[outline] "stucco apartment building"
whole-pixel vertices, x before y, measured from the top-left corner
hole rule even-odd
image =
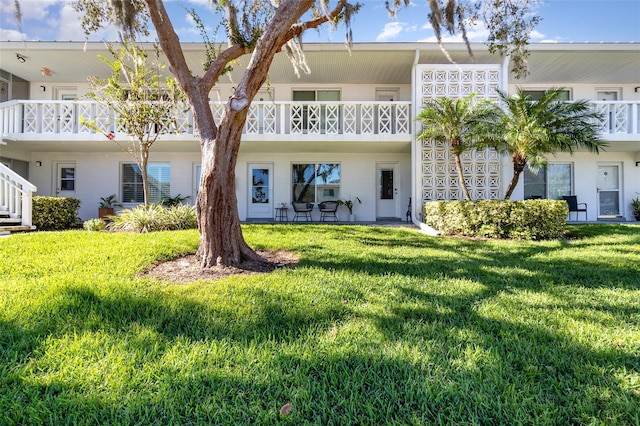
[[[473,45],[474,61],[469,57],[463,44],[445,45],[456,64],[450,63],[435,43],[367,43],[355,44],[349,53],[342,44],[306,44],[305,49],[311,73],[297,77],[285,54],[278,54],[270,72],[268,84],[251,105],[236,169],[236,190],[241,220],[272,220],[277,206],[299,198],[316,204],[325,200],[360,198],[354,209],[358,221],[405,219],[409,204],[413,220],[420,220],[424,201],[461,198],[455,167],[446,145],[417,141],[421,126],[414,119],[425,101],[438,96],[459,97],[475,92],[481,97],[497,99],[496,88],[512,93],[518,85],[535,97],[552,87],[565,87],[567,100],[587,99],[606,118],[600,129],[609,146],[599,155],[583,152],[550,156],[548,166],[537,174],[526,172],[512,198],[557,198],[572,194],[588,205],[587,220],[633,220],[630,203],[640,192],[640,43],[587,44],[531,44],[530,76],[516,81],[509,73],[509,60],[489,53],[483,44]],[[80,116],[97,121],[118,138],[126,138],[125,132],[114,127],[113,112],[82,97],[88,90],[87,76],[109,76],[110,70],[96,55],[109,55],[102,43],[54,42],[3,42],[0,46],[0,178],[5,188],[32,183],[37,195],[75,197],[81,200],[80,217],[85,220],[97,216],[98,199],[114,193],[126,208],[142,202],[141,176],[131,157],[110,140],[80,123]],[[179,123],[175,133],[162,135],[151,151],[150,170],[153,200],[180,194],[195,199],[200,173],[199,143],[189,110],[176,112]],[[464,173],[474,199],[501,199],[512,175],[510,159],[490,150],[469,152],[463,156]],[[218,83],[210,93],[213,114],[220,117],[239,77],[241,66]],[[187,59],[194,70],[202,68],[203,44],[186,44]],[[337,212],[340,219],[346,221],[347,210]],[[321,216],[316,209],[312,216],[317,220]]]

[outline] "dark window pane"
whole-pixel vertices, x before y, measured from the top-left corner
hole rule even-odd
[[[394,199],[394,191],[393,174],[393,170],[381,170],[380,181],[380,199],[384,200],[386,199],[390,200]]]
[[[75,189],[75,181],[73,180],[62,180],[60,183],[61,190],[66,191],[74,191]]]
[[[264,187],[258,186],[257,187],[253,187],[252,198],[252,203],[263,204],[268,204],[269,202],[268,191],[268,187]]]

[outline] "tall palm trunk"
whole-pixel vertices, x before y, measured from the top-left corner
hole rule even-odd
[[[455,162],[460,185],[462,189],[465,200],[471,200],[471,197],[468,188],[464,179],[463,170],[460,154],[454,153]]]
[[[510,199],[511,196],[516,187],[519,180],[519,177],[524,170],[528,161],[520,155],[515,153],[513,160],[513,175],[509,185],[506,192],[504,199],[506,200]]]

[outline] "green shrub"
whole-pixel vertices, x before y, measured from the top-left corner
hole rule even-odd
[[[93,218],[95,219],[90,219],[84,222],[83,227],[85,230],[90,231],[101,231],[105,230],[106,226],[106,222],[102,219],[98,218]]]
[[[117,231],[137,232],[142,233],[154,231],[158,231],[188,229],[193,229],[197,228],[197,222],[195,209],[193,206],[183,205],[166,208],[160,205],[151,205],[147,206],[139,206],[132,209],[124,210],[120,211],[118,215],[111,217],[113,220],[107,227],[112,230]]]
[[[69,229],[75,227],[77,217],[80,204],[80,200],[73,198],[55,197],[33,196],[33,224],[39,230],[60,230]]]
[[[197,229],[198,225],[196,211],[193,206],[183,204],[172,206],[165,209],[166,221],[168,223],[172,230]]]
[[[555,239],[563,236],[568,212],[568,207],[566,201],[546,200],[527,200],[523,201],[501,200],[479,200],[477,201],[439,201],[426,203],[424,207],[425,223],[446,235],[458,235],[493,238],[506,238],[532,240]]]

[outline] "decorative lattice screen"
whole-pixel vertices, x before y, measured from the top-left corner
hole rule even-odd
[[[420,65],[417,70],[420,83],[418,99],[422,99],[422,104],[430,99],[442,97],[454,98],[467,96],[475,92],[478,98],[498,99],[496,89],[500,88],[501,69],[496,65]],[[455,163],[447,143],[423,141],[419,149],[421,153],[421,175],[422,201],[464,199],[459,185]],[[495,150],[487,150],[467,152],[462,155],[463,174],[473,199],[500,199],[500,156]]]

